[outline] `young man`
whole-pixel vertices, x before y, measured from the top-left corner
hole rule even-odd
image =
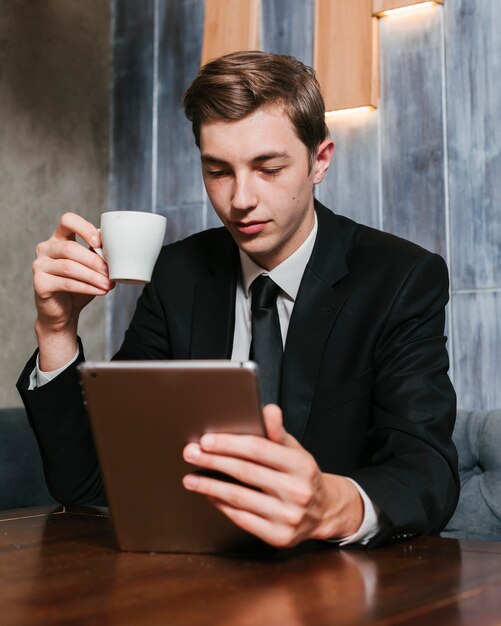
[[[308,538],[377,545],[392,539],[440,531],[454,510],[458,493],[457,462],[451,436],[455,414],[455,396],[447,375],[448,361],[443,333],[449,281],[443,259],[410,243],[335,215],[314,200],[313,187],[322,181],[334,150],[324,120],[324,103],[313,71],[291,57],[261,52],[243,52],[221,57],[202,68],[183,101],[200,151],[205,187],[224,228],[204,232],[162,249],[151,284],[145,287],[117,359],[248,358],[255,340],[253,295],[257,276],[268,275],[275,291],[274,317],[284,351],[280,358],[277,402],[263,409],[268,439],[231,434],[205,435],[199,444],[189,444],[182,454],[192,464],[228,473],[250,487],[193,475],[184,477],[185,487],[204,495],[236,524],[274,546],[290,546]],[[38,245],[34,271],[38,348],[19,380],[19,387],[41,449],[48,481],[55,497],[63,502],[103,503],[103,490],[87,418],[81,401],[75,365],[85,357],[77,339],[78,313],[96,295],[104,295],[111,287],[105,265],[95,253],[74,241],[76,233],[90,246],[101,245],[97,228],[74,214],[65,214],[50,240]]]

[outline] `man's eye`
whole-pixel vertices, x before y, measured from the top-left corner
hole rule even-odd
[[[275,176],[279,174],[282,169],[283,168],[263,168],[262,167],[261,172],[268,176]]]
[[[226,175],[228,173],[224,170],[208,170],[207,172],[210,177],[213,178],[220,178]]]

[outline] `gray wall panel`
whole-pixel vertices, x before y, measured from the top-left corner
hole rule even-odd
[[[111,148],[109,206],[110,210],[139,210],[150,211],[152,207],[152,148],[154,73],[154,0],[143,1],[140,12],[134,0],[115,0],[113,4],[113,73],[112,144]],[[118,349],[135,307],[135,303],[140,292],[135,286],[120,285],[107,297],[106,308],[107,322],[106,353],[109,357]]]
[[[197,203],[180,203],[175,205],[159,208],[157,212],[165,216],[167,220],[166,240],[170,242],[181,240],[194,233],[202,230],[206,227],[204,203],[201,202]]]
[[[499,322],[501,318],[501,292],[485,291],[453,294],[452,298],[455,383],[459,407],[470,409],[476,408],[487,409],[501,406],[501,386],[500,382],[501,362],[501,326]]]
[[[165,215],[168,219],[166,242],[177,240],[204,228],[204,193],[199,162],[199,153],[194,143],[191,126],[184,116],[181,105],[182,94],[198,70],[200,60],[204,5],[203,0],[150,0],[139,8],[132,0],[117,0],[115,11],[115,105],[114,160],[112,174],[113,191],[110,202],[110,207],[151,210]],[[119,346],[134,310],[136,301],[141,289],[129,286],[118,286],[109,300],[107,353],[112,355]],[[120,176],[114,176],[115,170],[120,172]]]
[[[453,269],[453,283],[456,288],[501,287],[501,62],[501,2],[497,0],[455,0],[446,4],[445,34],[446,38],[449,176],[449,189],[451,213]]]
[[[331,136],[336,145],[333,159],[324,181],[316,189],[316,195],[319,200],[334,211],[360,222],[375,227],[379,227],[379,169],[378,124],[379,112],[370,110],[334,114],[328,121]]]
[[[113,4],[113,75],[112,138],[109,207],[116,210],[151,210],[152,163],[152,135],[154,8],[154,0],[145,0],[139,12],[135,0],[116,0]]]
[[[293,55],[310,66],[313,61],[314,0],[262,0],[262,49],[277,53]]]
[[[446,256],[444,162],[442,111],[442,9],[434,9],[396,15],[380,20],[382,191],[383,199],[383,229],[411,240]]]
[[[143,288],[143,285],[136,285],[118,284],[113,291],[108,294],[107,299],[107,329],[106,358],[111,358],[117,351],[122,343],[125,332],[128,327],[136,306],[137,300]]]
[[[191,203],[202,203],[204,195],[200,166],[199,151],[195,144],[190,124],[184,115],[181,104],[183,94],[197,73],[200,64],[203,28],[204,8],[204,0],[159,0],[158,25],[158,127],[157,134],[158,150],[157,191],[156,206],[161,207]],[[193,224],[203,223],[194,218]]]
[[[64,211],[73,211],[95,224],[99,224],[99,216],[107,208],[109,147],[109,92],[112,48],[110,40],[111,20],[109,3],[101,0],[33,2],[9,0],[0,2],[0,251],[0,408],[22,405],[14,384],[24,364],[37,345],[33,328],[35,317],[32,264],[36,245],[50,236]],[[79,332],[84,342],[88,359],[102,359],[104,355],[104,298],[96,298],[84,311],[80,319]],[[7,436],[4,428],[0,437]]]
[[[223,225],[219,218],[215,212],[209,199],[207,199],[206,206],[206,227],[209,228],[219,227]]]
[[[377,112],[343,113],[328,120],[337,148],[331,168],[317,192],[319,199],[336,212],[416,241],[452,260],[452,304],[448,310],[448,323],[452,330],[449,344],[460,405],[468,408],[501,405],[501,391],[495,376],[500,367],[499,291],[482,289],[501,286],[501,125],[498,118],[501,99],[501,2],[497,0],[447,0],[444,7],[418,10],[380,20],[381,103]],[[148,207],[169,217],[167,241],[178,239],[203,228],[221,225],[203,191],[198,152],[180,107],[180,97],[198,68],[203,28],[203,0],[150,0],[140,3],[129,0],[115,0],[115,104],[110,207],[123,197],[127,208]],[[262,0],[262,48],[295,55],[307,63],[312,63],[314,0]],[[116,342],[131,314],[137,294],[128,286],[115,291],[111,337]],[[156,15],[156,31],[151,25]]]

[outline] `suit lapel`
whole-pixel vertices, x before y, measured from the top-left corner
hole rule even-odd
[[[209,262],[207,276],[200,280],[196,287],[194,299],[190,359],[227,359],[231,358],[235,320],[235,302],[238,271],[238,250],[231,239],[226,245],[214,245]]]
[[[281,395],[286,429],[300,441],[305,431],[316,387],[326,341],[347,298],[341,280],[348,273],[346,257],[346,243],[349,236],[337,217],[328,209],[315,202],[319,224],[317,239],[299,289],[289,326],[284,357]],[[231,359],[235,321],[235,299],[239,265],[238,249],[228,234],[228,238],[214,243],[206,275],[197,283],[194,299],[190,359]]]
[[[281,397],[286,429],[300,441],[305,431],[316,387],[326,341],[344,304],[348,298],[339,281],[348,273],[344,243],[344,238],[338,223],[338,218],[322,205],[316,203],[319,226],[316,243],[303,277],[294,307],[289,327],[284,357]]]

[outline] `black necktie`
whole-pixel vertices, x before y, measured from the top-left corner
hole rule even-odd
[[[259,365],[261,397],[262,403],[266,404],[271,402],[278,403],[280,399],[280,391],[281,369],[283,353],[283,347],[276,300],[280,289],[269,276],[261,275],[254,280],[251,286],[252,296],[252,340],[249,357]]]

